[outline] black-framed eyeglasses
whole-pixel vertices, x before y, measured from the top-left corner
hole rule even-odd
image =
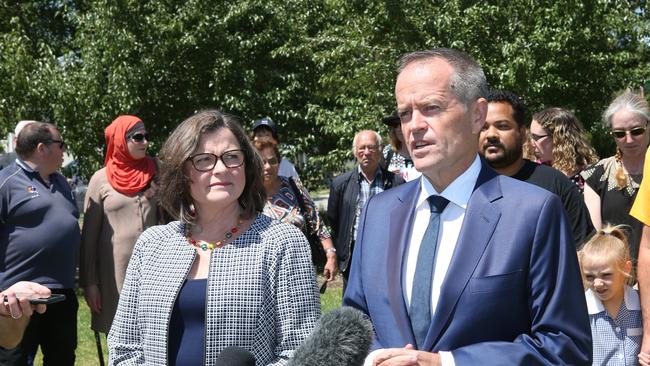
[[[548,134],[543,135],[539,135],[531,133],[530,133],[530,136],[533,141],[538,141],[548,136],[550,135]]]
[[[639,136],[643,134],[647,130],[647,126],[645,127],[637,127],[630,130],[612,130],[611,129],[610,134],[616,138],[619,139],[625,138],[628,132],[632,136]]]
[[[52,139],[45,141],[48,143],[58,143],[61,150],[65,150],[66,149],[66,145],[64,141],[61,140],[57,140]]]
[[[129,136],[129,139],[137,143],[142,143],[145,141],[150,141],[149,136],[149,134],[145,132],[146,133],[139,132]]]
[[[190,156],[188,159],[196,170],[202,172],[213,170],[220,159],[227,168],[235,168],[240,166],[244,163],[245,157],[243,150],[237,149],[233,150],[225,151],[220,156],[210,153],[201,153]]]

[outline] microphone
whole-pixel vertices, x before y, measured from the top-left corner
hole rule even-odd
[[[293,358],[289,361],[289,366],[362,366],[371,346],[374,336],[373,326],[363,312],[351,307],[342,307],[323,315],[310,335],[301,346],[296,349]]]
[[[214,366],[255,366],[256,361],[252,353],[243,348],[235,346],[231,346],[223,349],[220,353],[217,359],[214,364]]]

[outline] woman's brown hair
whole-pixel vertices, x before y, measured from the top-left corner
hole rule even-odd
[[[186,163],[198,146],[201,136],[225,128],[232,132],[244,153],[245,187],[238,201],[242,208],[244,218],[252,218],[263,209],[266,199],[262,178],[263,174],[262,161],[249,141],[245,133],[235,117],[214,109],[199,112],[183,121],[171,134],[160,151],[161,167],[159,197],[162,207],[173,217],[184,223],[193,223],[197,221],[196,212],[193,208],[193,200],[190,193],[190,181],[187,171],[188,167]]]
[[[278,163],[283,159],[279,150],[277,142],[273,138],[267,137],[259,138],[256,141],[252,142],[259,154],[265,149],[269,148],[273,150],[274,154],[278,161]]]

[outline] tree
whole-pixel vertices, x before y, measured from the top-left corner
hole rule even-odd
[[[491,87],[509,89],[525,97],[533,111],[546,106],[561,106],[573,110],[590,130],[602,155],[609,155],[606,144],[612,142],[598,126],[599,115],[615,93],[628,86],[648,83],[650,72],[647,4],[641,1],[554,1],[524,0],[479,2],[467,0],[398,2],[394,0],[226,1],[94,1],[71,0],[50,2],[27,2],[18,10],[6,6],[0,16],[0,126],[9,129],[20,118],[41,118],[57,122],[86,176],[102,165],[103,128],[119,114],[135,114],[143,118],[154,137],[153,151],[158,149],[173,127],[200,108],[213,107],[239,115],[245,127],[260,116],[269,116],[277,122],[288,153],[304,152],[308,158],[301,176],[311,186],[322,184],[325,178],[345,170],[345,161],[351,159],[351,141],[355,132],[369,127],[385,134],[380,118],[396,108],[393,93],[397,57],[409,51],[441,46],[458,48],[471,54],[483,65]]]

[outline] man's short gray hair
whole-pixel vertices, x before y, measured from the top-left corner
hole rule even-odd
[[[402,72],[406,67],[413,63],[433,60],[437,58],[443,59],[451,65],[454,70],[454,73],[451,78],[450,88],[452,93],[462,102],[466,105],[469,105],[481,97],[485,98],[488,93],[488,87],[484,72],[481,67],[472,57],[465,53],[454,49],[444,48],[435,48],[430,50],[418,51],[406,54],[401,57],[398,63],[398,74]]]
[[[355,134],[353,141],[352,150],[354,155],[356,152],[356,144],[358,137],[360,134],[369,132],[373,134],[375,137],[377,142],[378,148],[381,147],[381,143],[382,141],[381,137],[379,133],[373,130],[361,130]]]

